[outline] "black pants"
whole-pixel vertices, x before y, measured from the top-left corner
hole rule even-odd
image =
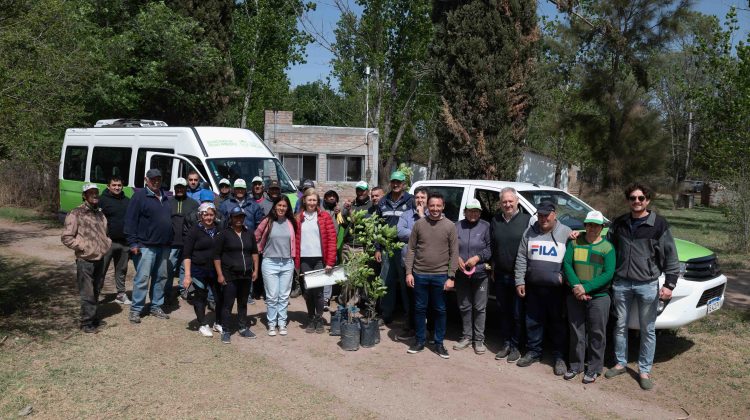
[[[549,335],[552,345],[552,355],[554,360],[563,359],[568,334],[567,325],[565,321],[565,307],[564,303],[565,293],[563,286],[535,286],[526,283],[526,325],[528,352],[540,358],[542,354],[542,347],[544,332]]]
[[[91,261],[78,258],[76,261],[77,273],[77,282],[81,301],[80,320],[80,327],[94,325],[97,320],[96,316],[98,299],[103,282],[103,260],[97,260]]]
[[[313,318],[322,316],[325,304],[324,297],[324,287],[317,287],[315,288],[305,288],[304,296],[308,313],[308,317]],[[301,265],[301,272],[303,273],[308,271],[319,270],[324,268],[323,262],[321,257],[306,257],[300,259]]]
[[[225,272],[225,284],[220,287],[219,298],[217,302],[217,314],[221,313],[220,319],[220,323],[225,331],[229,328],[229,321],[231,318],[231,313],[235,300],[237,303],[238,323],[240,330],[247,326],[247,302],[250,291],[251,281],[251,275],[239,275]],[[219,300],[221,303],[221,307],[218,306]]]
[[[193,308],[198,322],[200,326],[208,325],[206,318],[206,310],[208,295],[208,289],[196,289],[195,291],[191,292],[190,297]]]

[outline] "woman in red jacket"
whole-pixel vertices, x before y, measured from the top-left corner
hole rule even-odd
[[[320,208],[317,192],[312,188],[305,191],[302,198],[303,202],[302,210],[297,214],[297,219],[300,226],[300,264],[302,273],[314,270],[325,269],[329,274],[336,262],[336,232],[331,216]],[[304,295],[308,312],[308,322],[306,326],[306,333],[324,333],[324,326],[322,316],[325,304],[323,286],[314,288],[307,288]]]

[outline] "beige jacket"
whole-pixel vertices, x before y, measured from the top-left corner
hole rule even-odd
[[[109,250],[111,245],[111,241],[107,234],[107,222],[106,218],[100,209],[93,210],[84,203],[82,205],[74,209],[66,216],[64,228],[61,238],[62,243],[69,248],[74,249],[76,258],[93,261],[102,259]]]

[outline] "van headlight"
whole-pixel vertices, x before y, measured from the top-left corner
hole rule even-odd
[[[680,262],[679,265],[679,275],[682,276],[684,275],[687,270],[687,263],[684,262]]]

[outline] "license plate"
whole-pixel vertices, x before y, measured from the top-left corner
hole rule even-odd
[[[721,299],[720,297],[716,297],[711,299],[707,302],[707,313],[709,314],[721,308]]]

